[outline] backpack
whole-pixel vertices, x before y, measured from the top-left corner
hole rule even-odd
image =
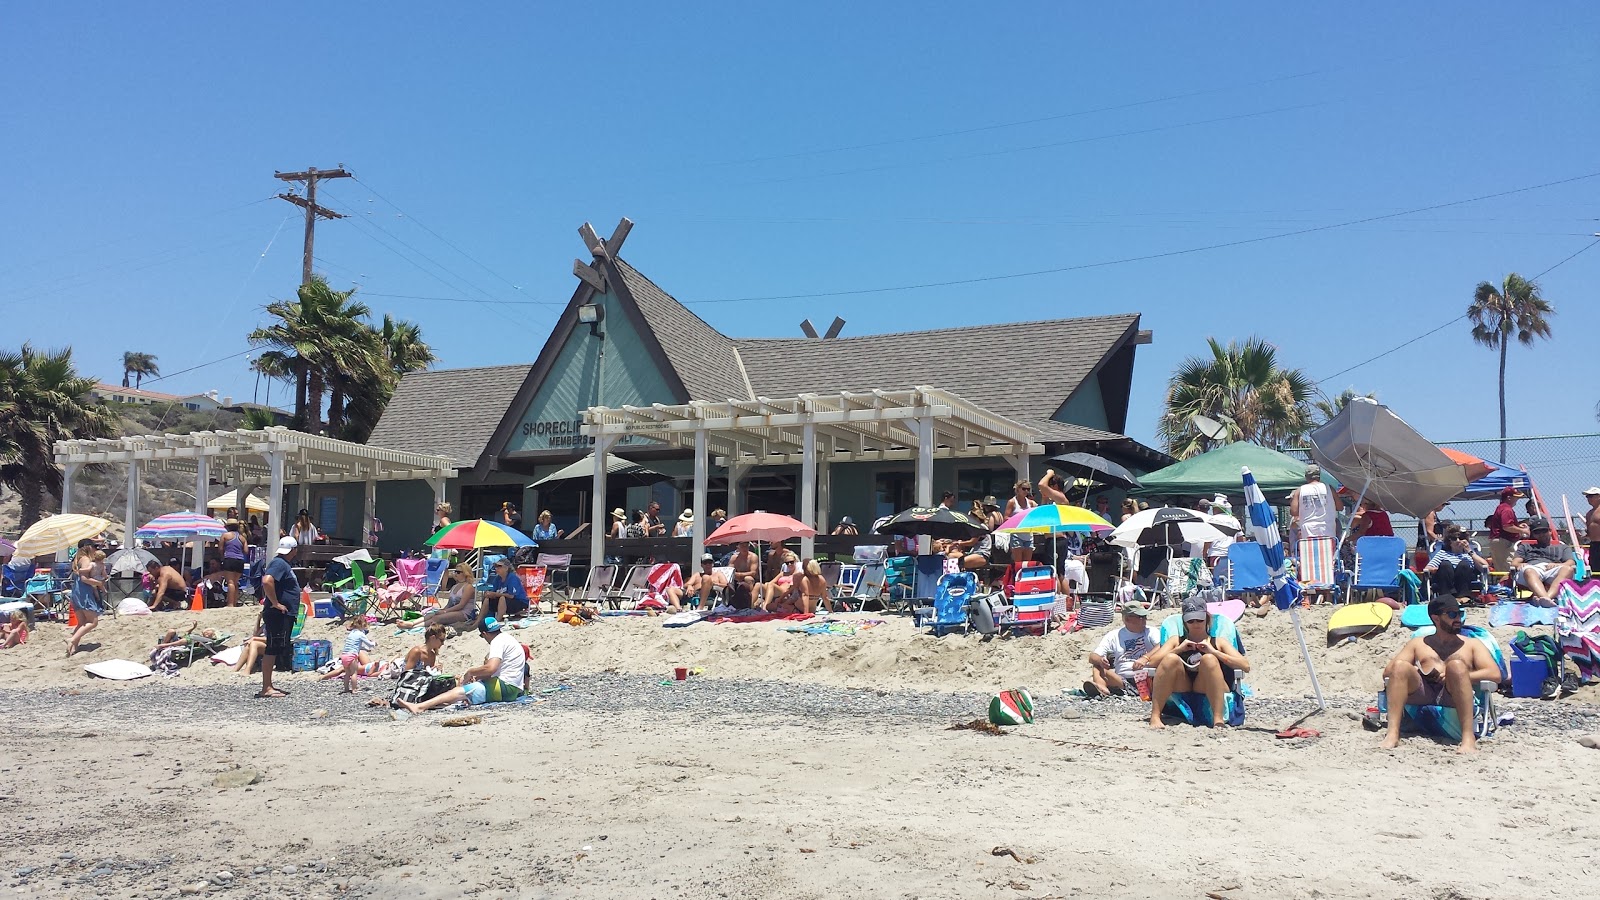
[[[533,546],[524,546],[516,549],[512,559],[512,569],[524,566],[533,566],[537,564],[538,548]]]

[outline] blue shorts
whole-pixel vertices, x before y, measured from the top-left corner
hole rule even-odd
[[[462,688],[469,705],[482,705],[486,703],[515,701],[523,695],[522,689],[508,684],[496,678],[486,681],[472,682]]]
[[[1011,534],[1010,546],[1014,548],[1021,548],[1032,549],[1034,546],[1034,534],[1027,532],[1016,532]]]

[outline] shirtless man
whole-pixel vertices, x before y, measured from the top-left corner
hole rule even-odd
[[[153,581],[150,596],[152,609],[158,611],[184,608],[188,602],[186,583],[177,569],[170,565],[164,565],[156,560],[150,560],[145,566]]]
[[[1463,638],[1464,614],[1455,597],[1443,596],[1431,600],[1427,609],[1436,629],[1435,634],[1410,640],[1384,668],[1389,712],[1388,732],[1381,745],[1385,749],[1398,748],[1405,704],[1454,706],[1462,729],[1460,753],[1475,753],[1478,748],[1473,729],[1474,685],[1480,681],[1500,682],[1500,669],[1482,642],[1472,638]]]
[[[715,571],[715,559],[710,553],[702,554],[700,570],[691,575],[683,587],[669,587],[666,592],[670,610],[676,612],[681,610],[683,601],[686,597],[699,597],[699,608],[706,610],[711,609],[710,597],[715,590],[727,590],[728,584],[726,577]]]
[[[1600,561],[1600,487],[1591,487],[1583,490],[1583,495],[1590,505],[1590,509],[1585,515],[1585,539],[1588,545],[1588,572],[1596,572],[1596,563]]]
[[[757,596],[757,582],[759,571],[759,561],[757,555],[751,550],[748,542],[740,542],[729,560],[729,564],[734,570],[734,581],[747,595],[748,601],[753,604]]]

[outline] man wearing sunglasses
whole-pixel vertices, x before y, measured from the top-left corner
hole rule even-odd
[[[1477,639],[1463,636],[1464,613],[1454,596],[1440,596],[1429,602],[1428,611],[1435,628],[1434,634],[1410,640],[1384,668],[1389,713],[1388,732],[1381,746],[1385,749],[1398,748],[1405,705],[1454,707],[1462,726],[1460,753],[1475,753],[1478,748],[1473,729],[1474,685],[1480,681],[1500,682],[1500,668],[1485,645]]]
[[[1540,515],[1528,519],[1527,525],[1532,538],[1532,543],[1520,543],[1515,546],[1511,563],[1518,584],[1531,591],[1535,606],[1554,607],[1558,585],[1575,575],[1575,562],[1571,549],[1553,538],[1550,521]]]

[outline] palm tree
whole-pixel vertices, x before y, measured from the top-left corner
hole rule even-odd
[[[1310,401],[1316,392],[1311,381],[1301,370],[1279,368],[1275,346],[1253,336],[1240,343],[1220,344],[1215,338],[1208,338],[1209,356],[1190,357],[1178,364],[1169,381],[1166,409],[1157,426],[1167,451],[1182,460],[1218,445],[1241,440],[1279,448],[1306,435],[1311,423]],[[1220,429],[1201,428],[1195,417],[1206,417],[1220,424]]]
[[[1331,397],[1324,397],[1313,402],[1312,407],[1314,419],[1311,430],[1319,428],[1337,416],[1350,402],[1358,397],[1362,397],[1376,401],[1377,397],[1376,391],[1365,394],[1359,394],[1351,388],[1346,388],[1336,395]]]
[[[25,343],[18,352],[0,351],[0,459],[0,483],[18,492],[21,502],[21,528],[26,529],[41,518],[46,490],[59,501],[63,484],[62,474],[53,461],[54,442],[61,439],[110,437],[118,433],[118,417],[90,395],[96,380],[79,376],[72,361],[71,348],[42,352]]]
[[[365,304],[349,301],[355,290],[335,291],[322,276],[314,275],[309,283],[301,285],[294,301],[273,301],[265,310],[278,321],[250,332],[249,339],[254,346],[271,348],[261,354],[256,367],[262,374],[289,373],[294,378],[296,391],[294,413],[296,427],[313,434],[322,431],[322,408],[330,373],[344,372],[349,365],[359,365],[364,330],[370,330],[363,320],[371,313]]]
[[[1513,337],[1524,346],[1532,346],[1536,339],[1551,337],[1552,332],[1549,320],[1555,313],[1553,306],[1543,298],[1537,284],[1512,273],[1507,275],[1499,288],[1487,281],[1479,282],[1466,314],[1473,323],[1472,337],[1475,342],[1499,352],[1498,382],[1500,439],[1499,462],[1505,463],[1507,430],[1505,381],[1508,346]]]
[[[340,436],[347,440],[364,441],[376,425],[400,380],[405,374],[425,369],[436,361],[435,352],[422,340],[420,326],[385,314],[381,327],[370,331],[372,349],[362,357],[363,364],[344,370],[346,379],[341,386],[349,402],[343,408]]]
[[[156,355],[142,352],[126,351],[123,355],[124,375],[122,381],[122,387],[129,387],[130,375],[134,380],[134,388],[141,387],[143,377],[157,377],[160,373]]]

